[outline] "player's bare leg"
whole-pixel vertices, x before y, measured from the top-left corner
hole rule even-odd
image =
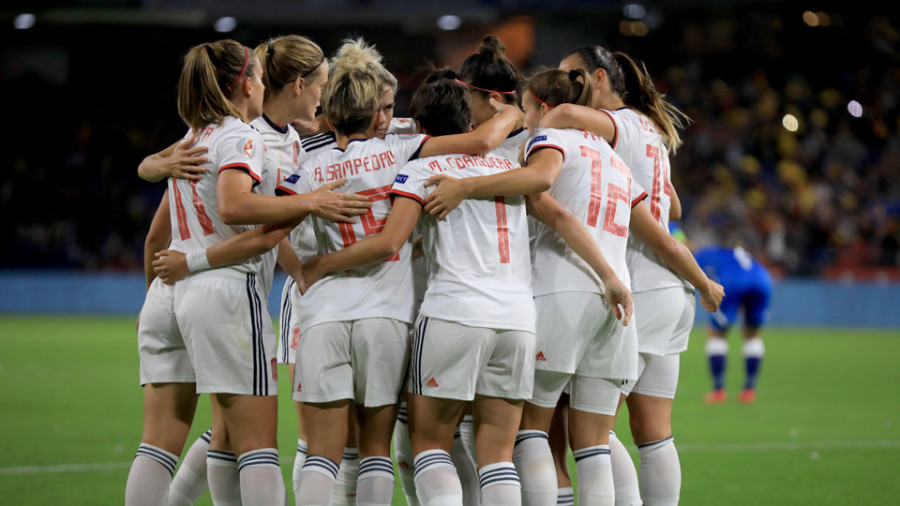
[[[280,506],[285,502],[285,490],[280,468],[276,437],[277,427],[277,397],[228,394],[216,394],[216,399],[221,407],[232,448],[237,458],[240,477],[241,495],[243,504],[275,505]],[[215,438],[215,418],[213,433]]]
[[[513,460],[513,452],[517,433],[520,425],[524,401],[476,395],[474,406],[474,424],[478,470],[482,492],[482,503],[486,506],[497,504],[517,504],[521,499],[521,487]]]
[[[462,504],[462,490],[458,475],[449,454],[458,422],[463,414],[464,402],[452,399],[443,399],[414,394],[407,394],[410,437],[414,454],[415,482],[416,490],[420,504],[427,506],[449,504]]]
[[[300,474],[300,481],[296,496],[296,504],[330,504],[334,484],[342,458],[348,430],[348,421],[353,403],[349,398],[336,401],[323,403],[303,403],[301,412],[309,439],[309,454]]]
[[[632,434],[640,453],[640,484],[641,496],[645,505],[664,505],[677,504],[680,495],[681,477],[680,461],[672,438],[671,415],[673,399],[631,393],[627,399]]]
[[[549,431],[549,443],[556,470],[557,482],[557,505],[562,506],[574,506],[574,496],[568,463],[569,442],[568,427],[568,394],[563,393],[555,411]]]
[[[298,431],[297,450],[293,464],[292,475],[292,486],[295,496],[299,486],[299,475],[308,454],[308,448],[307,437],[301,413],[302,406],[302,402],[294,401],[295,406]],[[291,363],[287,364],[288,374],[288,378],[293,378],[296,365]]]
[[[193,420],[197,404],[196,383],[163,383],[161,384],[149,384],[144,387],[144,422],[141,443],[129,474],[126,486],[126,504],[158,504],[166,500],[171,479],[183,448]]]
[[[742,352],[745,363],[745,383],[740,397],[740,401],[746,403],[751,403],[755,401],[757,380],[764,354],[764,346],[762,338],[760,336],[760,328],[757,326],[746,325],[743,329],[743,336],[744,340]]]
[[[367,505],[380,505],[389,506],[392,501],[394,485],[394,477],[393,466],[390,456],[390,445],[395,421],[397,417],[398,405],[393,404],[369,408],[357,405],[356,410],[358,425],[358,444],[359,452],[358,485],[355,489],[357,503]]]

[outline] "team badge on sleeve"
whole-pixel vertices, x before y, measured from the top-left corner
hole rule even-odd
[[[253,139],[239,139],[236,145],[238,152],[243,152],[248,158],[252,158],[255,152],[256,147]]]
[[[408,175],[402,174],[398,174],[395,179],[394,183],[402,184],[406,182],[408,178]]]
[[[295,184],[299,181],[300,177],[301,177],[299,173],[295,173],[291,175],[284,179],[284,182],[290,184]]]
[[[549,138],[545,135],[539,135],[541,136],[537,136],[530,140],[527,146],[526,151],[530,150],[533,145],[538,142],[545,141]]]

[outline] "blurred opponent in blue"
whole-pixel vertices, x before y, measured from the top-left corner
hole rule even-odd
[[[739,311],[743,310],[743,353],[746,375],[744,387],[740,397],[741,402],[754,402],[756,395],[756,386],[764,351],[760,330],[766,320],[771,297],[772,283],[771,277],[766,268],[741,247],[708,246],[695,253],[696,261],[709,277],[720,283],[725,288],[725,296],[718,311],[711,314],[706,349],[714,388],[705,398],[707,403],[717,403],[726,401],[725,384],[726,361],[728,353],[727,333],[737,320]],[[676,225],[669,228],[676,238],[685,242],[684,234]]]

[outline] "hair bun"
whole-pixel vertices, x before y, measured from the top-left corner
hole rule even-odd
[[[426,78],[426,83],[431,83],[436,82],[442,80],[454,80],[458,77],[454,70],[447,68],[437,69],[433,70],[431,74]]]
[[[500,55],[504,55],[506,51],[506,47],[500,39],[495,35],[490,34],[484,37],[481,45],[478,50],[479,54],[495,58]]]

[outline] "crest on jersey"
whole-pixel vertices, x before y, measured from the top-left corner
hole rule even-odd
[[[299,181],[300,177],[301,177],[299,173],[295,173],[291,175],[284,179],[284,182],[290,184],[295,184]]]
[[[402,184],[406,182],[408,178],[408,175],[400,174],[399,173],[396,177],[394,182],[397,183]]]
[[[256,148],[256,144],[253,139],[241,139],[237,141],[236,147],[239,152],[243,152],[248,158],[252,158],[255,152]]]
[[[537,136],[530,140],[527,146],[526,151],[530,149],[535,143],[548,140],[546,135],[539,135],[541,136]]]

